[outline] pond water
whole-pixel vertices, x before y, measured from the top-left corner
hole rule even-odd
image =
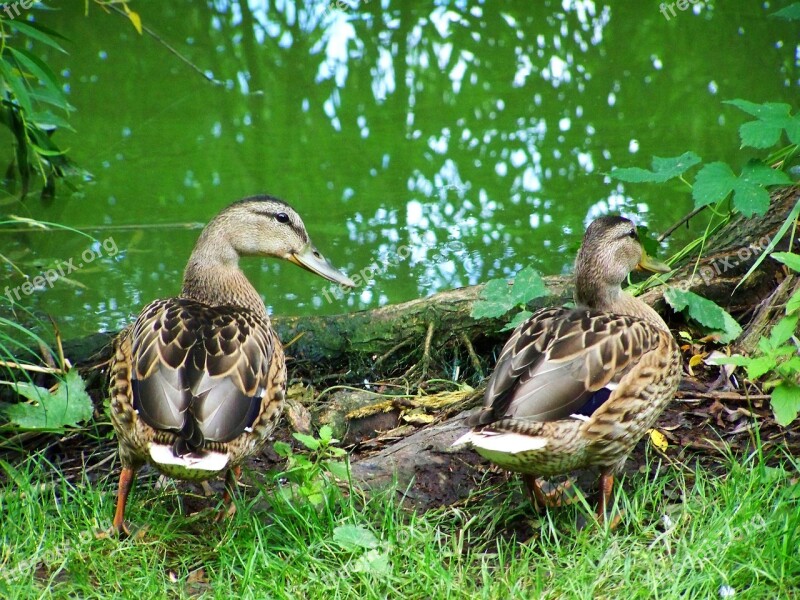
[[[92,177],[73,192],[61,184],[54,202],[44,204],[34,193],[23,204],[5,203],[2,212],[70,225],[95,237],[95,242],[71,232],[26,230],[0,234],[3,252],[31,277],[56,263],[83,265],[51,286],[21,297],[23,305],[54,316],[66,337],[122,327],[150,300],[178,293],[182,271],[202,224],[230,201],[264,191],[286,200],[299,210],[317,247],[350,275],[375,264],[375,280],[346,295],[331,294],[328,283],[290,264],[272,260],[246,259],[244,268],[272,311],[279,314],[337,313],[402,301],[514,273],[529,263],[545,274],[568,273],[583,230],[592,217],[608,212],[626,213],[653,231],[663,230],[693,207],[687,187],[679,182],[659,186],[623,185],[605,177],[613,166],[649,166],[652,155],[674,156],[691,149],[708,161],[725,160],[739,167],[749,156],[738,152],[738,126],[749,118],[723,100],[736,98],[797,103],[799,72],[797,25],[767,17],[786,3],[697,2],[667,18],[655,2],[525,1],[424,1],[366,0],[349,2],[185,1],[129,3],[158,38],[138,34],[126,19],[82,2],[52,2],[55,11],[33,11],[33,17],[66,36],[68,55],[42,50],[43,59],[61,76],[75,110],[70,119],[76,132],[57,132],[55,139]],[[25,279],[5,266],[6,283],[18,287]],[[681,229],[671,242],[676,249],[692,232]],[[168,49],[183,55],[199,72]]]

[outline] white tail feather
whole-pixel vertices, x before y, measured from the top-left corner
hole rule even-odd
[[[468,443],[478,449],[507,454],[515,454],[543,449],[547,445],[547,441],[544,437],[522,435],[517,433],[484,431],[475,431],[471,430],[454,442],[451,447],[461,446]]]
[[[191,453],[180,456],[175,455],[171,446],[156,444],[151,444],[149,450],[150,456],[156,464],[179,466],[187,470],[196,471],[203,471],[218,472],[223,470],[229,462],[229,455],[216,452],[205,452],[202,454]]]

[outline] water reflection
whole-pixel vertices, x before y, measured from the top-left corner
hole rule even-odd
[[[290,267],[267,262],[247,265],[248,274],[278,313],[335,312],[407,299],[516,272],[530,262],[545,273],[565,273],[586,223],[599,214],[619,211],[656,230],[672,223],[690,207],[690,197],[680,187],[632,187],[610,182],[604,175],[614,165],[648,164],[650,155],[671,156],[691,149],[712,160],[728,160],[736,150],[736,121],[715,127],[726,115],[721,98],[789,100],[798,81],[797,42],[790,25],[748,15],[747,34],[739,33],[741,17],[735,10],[687,12],[667,22],[654,6],[570,0],[540,2],[420,1],[213,0],[142,5],[143,20],[222,85],[212,86],[153,42],[96,11],[86,18],[80,5],[38,17],[72,39],[88,41],[71,47],[70,57],[45,56],[58,69],[69,69],[69,95],[78,110],[74,118],[77,135],[64,134],[82,164],[99,176],[80,199],[62,198],[53,214],[31,206],[32,215],[80,226],[205,221],[227,201],[263,190],[290,199],[332,261],[353,273],[373,264],[388,265],[354,293],[327,300],[321,287]],[[124,260],[105,272],[87,275],[79,297],[72,290],[52,291],[38,299],[41,309],[56,312],[64,307],[89,329],[120,325],[149,298],[174,293],[197,231],[146,230],[128,236]],[[63,239],[36,241],[40,255],[63,255]],[[392,260],[404,246],[411,250],[403,260]],[[715,49],[734,45],[725,55]]]

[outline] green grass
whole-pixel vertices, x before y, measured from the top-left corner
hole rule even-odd
[[[259,598],[719,598],[721,585],[733,588],[736,598],[791,598],[800,591],[800,464],[787,456],[767,467],[758,456],[730,460],[717,476],[701,469],[686,473],[667,466],[626,479],[617,492],[617,504],[626,511],[621,525],[613,532],[597,526],[577,531],[575,518],[589,510],[587,505],[564,506],[537,519],[521,497],[518,480],[484,491],[464,506],[421,513],[407,512],[393,494],[377,494],[364,501],[359,494],[342,494],[331,486],[321,509],[301,501],[289,502],[271,487],[249,489],[237,500],[238,512],[222,524],[213,523],[214,500],[205,501],[208,509],[194,516],[181,515],[176,487],[157,490],[151,477],[133,491],[128,517],[136,525],[148,525],[141,539],[95,539],[94,530],[109,526],[114,507],[115,487],[113,474],[97,483],[70,483],[45,460],[34,456],[12,466],[0,463],[8,483],[0,489],[0,597],[7,598],[164,598],[171,597]],[[337,539],[337,527],[354,524],[364,539],[343,546]]]

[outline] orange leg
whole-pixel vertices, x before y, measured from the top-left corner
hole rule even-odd
[[[597,518],[598,522],[602,523],[604,522],[607,510],[611,503],[614,480],[614,475],[610,472],[606,470],[602,470],[600,475],[599,484],[600,482],[599,498],[597,512]]]
[[[130,531],[124,521],[124,514],[128,497],[132,487],[136,470],[134,468],[126,467],[121,470],[119,481],[116,510],[112,526],[112,532],[118,534],[123,533],[130,536]]]

